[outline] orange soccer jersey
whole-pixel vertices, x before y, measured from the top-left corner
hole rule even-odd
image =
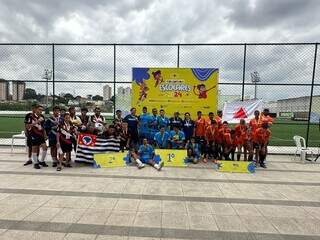
[[[218,127],[219,128],[221,128],[223,126],[222,122],[222,118],[218,116],[216,116],[215,119],[216,123],[217,121]]]
[[[225,146],[231,146],[233,143],[231,135],[231,129],[229,128],[223,128],[219,131],[223,134],[220,135],[222,135],[222,139]]]
[[[262,114],[261,113],[258,124],[260,128],[263,124],[264,123],[268,123],[268,124],[270,127],[273,123],[273,118],[269,116],[266,116]]]
[[[254,133],[254,142],[255,142],[262,145],[267,144],[271,136],[271,131],[269,129],[265,129],[261,127],[257,129],[256,130]]]
[[[245,125],[238,124],[237,126],[236,124],[235,131],[235,135],[234,144],[237,145],[243,145],[248,138],[248,127]]]
[[[216,136],[218,132],[218,131],[217,127],[213,125],[209,125],[206,129],[205,132],[205,136],[206,140],[210,142],[211,141],[215,141]]]
[[[198,137],[204,137],[205,135],[206,124],[206,120],[202,117],[201,118],[196,120],[195,123],[195,136]]]

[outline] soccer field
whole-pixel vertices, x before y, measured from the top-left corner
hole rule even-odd
[[[294,146],[293,137],[294,135],[298,135],[302,136],[306,138],[307,126],[307,122],[287,121],[280,120],[276,120],[271,129],[272,131],[272,137],[269,145],[282,146]],[[24,120],[23,116],[12,117],[6,116],[0,116],[0,138],[10,138],[14,134],[22,133],[21,132],[24,128]],[[320,133],[318,125],[311,125],[310,128],[309,140],[310,146],[319,146],[320,142]]]

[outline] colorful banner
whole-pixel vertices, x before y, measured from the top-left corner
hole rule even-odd
[[[126,161],[125,161],[128,154],[127,152],[121,153],[123,152],[111,153],[112,152],[108,153],[94,154],[94,167],[97,168],[107,168],[122,167],[126,166]]]
[[[186,150],[182,150],[164,149],[156,149],[155,151],[156,157],[160,157],[159,161],[163,161],[165,167],[186,167],[187,165],[185,162],[185,160],[187,156],[187,152]]]
[[[217,171],[222,172],[228,172],[245,173],[254,173],[255,171],[255,165],[253,162],[237,161],[218,161],[218,163],[214,165],[214,167]]]
[[[240,119],[243,119],[247,122],[254,118],[254,111],[257,110],[262,111],[262,100],[248,100],[244,101],[234,101],[230,103],[225,103],[224,107],[222,120],[224,121],[228,121],[228,123],[239,123]]]
[[[217,68],[133,68],[132,97],[132,107],[137,107],[137,113],[140,114],[142,110],[142,107],[146,106],[150,112],[152,108],[165,109],[167,116],[172,116],[174,112],[178,111],[182,114],[189,112],[192,117],[196,118],[196,112],[200,110],[206,115],[210,112],[216,112],[218,100],[218,82],[219,72]]]

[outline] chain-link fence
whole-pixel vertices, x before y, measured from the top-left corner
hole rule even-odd
[[[49,109],[54,105],[67,106],[74,105],[78,110],[85,105],[91,112],[95,106],[100,106],[104,115],[111,119],[116,109],[128,110],[131,105],[130,100],[132,75],[132,67],[212,67],[219,68],[219,109],[223,107],[224,102],[256,98],[263,99],[264,107],[269,108],[276,118],[272,130],[273,134],[270,145],[279,146],[294,146],[292,136],[299,135],[305,137],[309,146],[318,146],[320,142],[320,64],[316,57],[319,52],[317,43],[265,44],[249,44],[0,44],[0,145],[10,144],[12,135],[21,133],[24,129],[23,118],[34,101],[38,101]]]

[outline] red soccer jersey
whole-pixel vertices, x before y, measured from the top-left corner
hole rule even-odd
[[[259,120],[259,124],[258,124],[260,128],[264,123],[268,123],[269,127],[273,124],[273,118],[269,116],[264,116],[266,115],[261,114]]]
[[[260,128],[257,129],[254,134],[254,138],[253,136],[255,142],[259,144],[263,144],[263,145],[267,143],[269,140],[271,136],[271,131],[269,129],[265,129],[260,127]]]
[[[198,137],[204,137],[205,135],[206,124],[206,120],[202,117],[201,118],[196,120],[195,123],[195,136]]]
[[[207,141],[215,141],[216,136],[218,132],[218,130],[216,126],[210,125],[206,128],[205,133],[205,137]]]

